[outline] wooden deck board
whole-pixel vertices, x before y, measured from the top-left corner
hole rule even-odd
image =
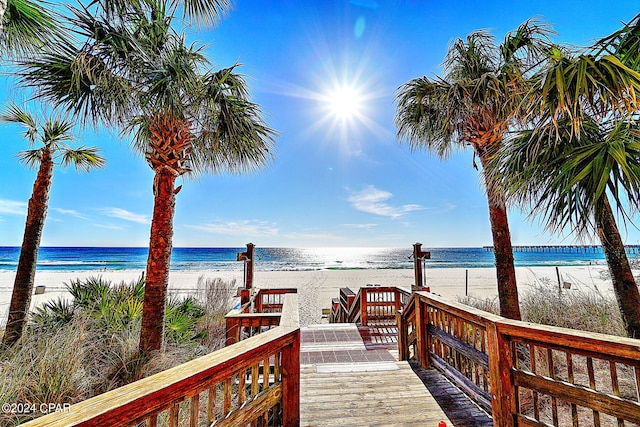
[[[336,373],[318,374],[312,364],[304,366],[301,372],[301,390],[300,394],[301,426],[327,426],[437,426],[439,421],[444,420],[451,426],[446,416],[417,376],[407,362],[396,362],[399,369],[391,371]]]
[[[421,368],[417,362],[413,361],[410,365],[420,379],[430,392],[440,407],[448,416],[454,426],[477,427],[493,427],[493,421],[490,416],[469,399],[465,394],[452,384],[441,374],[435,370],[425,370]]]
[[[447,426],[492,427],[491,420],[479,408],[440,374],[435,371],[419,371],[406,362],[398,362],[397,344],[392,345],[380,337],[393,334],[377,325],[366,328],[352,324],[322,324],[302,328],[301,356],[300,407],[301,427],[341,426],[414,426],[437,427],[440,421],[445,421]]]

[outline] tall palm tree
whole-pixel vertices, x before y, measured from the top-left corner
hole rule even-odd
[[[4,113],[0,115],[0,121],[21,124],[25,129],[24,134],[31,147],[40,142],[40,147],[20,152],[18,158],[28,166],[38,169],[31,198],[29,199],[25,230],[19,258],[3,343],[12,346],[21,336],[29,308],[34,282],[38,252],[48,207],[49,192],[51,187],[54,167],[57,162],[64,167],[73,165],[77,171],[86,171],[103,166],[105,162],[103,157],[98,154],[99,149],[92,147],[71,148],[65,142],[72,139],[71,131],[74,125],[71,121],[59,117],[47,118],[40,124],[38,118],[14,104],[8,107]]]
[[[63,36],[63,29],[57,21],[54,14],[40,3],[27,0],[0,0],[0,52],[11,57],[18,57],[33,53],[59,38]]]
[[[142,353],[163,349],[163,317],[168,283],[176,196],[181,187],[175,187],[178,177],[195,176],[202,173],[248,172],[266,164],[272,157],[274,131],[265,125],[259,106],[250,101],[245,79],[235,72],[237,65],[214,72],[199,47],[185,45],[184,36],[172,29],[179,3],[147,0],[140,2],[101,2],[95,14],[83,7],[71,8],[73,14],[72,23],[86,41],[81,47],[65,46],[56,53],[23,63],[25,84],[35,84],[41,96],[69,108],[85,121],[119,127],[126,134],[134,134],[132,147],[144,156],[155,173],[153,187],[154,201],[146,279],[142,327],[139,348]],[[228,3],[221,1],[202,1],[210,9],[224,10]],[[200,16],[201,9],[184,7],[187,11]]]
[[[395,121],[399,139],[408,141],[413,148],[426,148],[442,158],[448,157],[455,147],[470,146],[484,169],[489,158],[501,147],[505,132],[517,123],[521,98],[525,90],[527,77],[538,64],[550,32],[548,27],[530,19],[506,36],[502,44],[496,45],[493,36],[483,31],[472,32],[465,40],[458,39],[451,46],[444,61],[444,76],[432,78],[424,77],[413,79],[399,88]],[[500,310],[503,316],[514,319],[520,319],[517,288],[511,241],[504,196],[497,181],[485,174],[485,181],[495,256]]]
[[[532,209],[533,214],[540,214],[550,230],[558,231],[567,227],[581,237],[593,230],[599,235],[609,268],[615,293],[629,336],[640,337],[640,295],[630,268],[610,200],[614,200],[623,221],[630,216],[626,205],[635,211],[640,205],[640,141],[636,119],[638,108],[637,94],[640,89],[638,38],[640,32],[637,16],[632,23],[582,53],[576,49],[556,47],[549,48],[549,59],[533,79],[532,89],[525,100],[533,128],[516,136],[495,159],[496,173],[506,185],[506,190],[517,202]]]
[[[509,199],[530,211],[532,215],[540,215],[548,229],[554,232],[561,232],[568,229],[582,237],[595,233],[600,239],[609,268],[614,290],[628,336],[640,339],[640,295],[627,258],[624,245],[610,201],[614,200],[623,220],[629,215],[624,206],[637,209],[640,204],[640,128],[632,122],[623,120],[597,121],[585,116],[577,134],[569,120],[558,121],[553,130],[555,136],[551,138],[541,129],[524,131],[505,144],[501,151],[492,161],[491,170],[497,165]]]

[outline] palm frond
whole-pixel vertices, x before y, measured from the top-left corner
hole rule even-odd
[[[36,123],[36,118],[26,110],[11,102],[4,112],[0,116],[0,122],[4,122],[21,124],[25,129],[23,134],[28,141],[30,145],[33,145],[39,135]]]
[[[640,14],[638,14],[628,23],[623,25],[623,27],[610,35],[596,42],[594,46],[596,50],[595,51],[598,56],[606,54],[616,55],[623,63],[636,71],[640,71]]]
[[[640,88],[640,74],[627,67],[615,56],[609,55],[598,57],[591,54],[582,54],[572,58],[556,48],[550,66],[540,73],[529,95],[530,103],[538,106],[531,109],[534,114],[544,114],[555,123],[564,119],[569,120],[573,125],[573,132],[577,137],[580,133],[579,127],[587,115],[599,119],[605,119],[611,114],[621,117],[637,110],[639,105],[636,94]]]
[[[425,77],[410,80],[399,88],[395,97],[397,105],[395,121],[397,129],[397,136],[400,141],[407,141],[412,149],[425,148],[430,151],[434,151],[440,158],[446,158],[452,153],[452,146],[450,142],[455,132],[454,123],[458,121],[452,117],[460,112],[459,105],[462,98],[459,94],[460,86],[450,85],[443,81],[433,81]]]
[[[247,83],[242,76],[233,72],[237,66],[205,74],[201,80],[202,90],[196,100],[198,107],[194,112],[195,138],[192,145],[191,166],[196,174],[205,171],[216,173],[245,173],[253,171],[268,164],[273,158],[275,131],[267,126],[259,106],[249,100]]]
[[[476,79],[480,78],[487,73],[496,71],[498,67],[498,60],[495,42],[495,38],[490,34],[484,31],[475,31],[468,35],[466,39],[456,39],[450,47],[443,63],[446,72],[445,79],[452,81],[458,81],[464,79]]]
[[[38,149],[24,150],[17,153],[17,156],[20,162],[26,166],[31,169],[37,169],[42,159],[42,154],[43,156],[42,150],[45,148],[40,148]]]
[[[175,7],[181,4],[184,10],[184,14],[185,18],[191,21],[208,25],[214,25],[221,21],[226,14],[232,9],[232,3],[228,0],[173,0],[172,3]]]
[[[68,148],[62,151],[61,164],[65,167],[72,165],[75,167],[76,171],[81,171],[88,172],[94,169],[104,167],[106,164],[106,159],[98,153],[102,150],[96,147],[84,147],[82,146],[75,149],[70,149]]]
[[[5,14],[1,17],[2,21],[0,36],[0,48],[10,56],[19,57],[36,53],[41,51],[51,43],[63,40],[66,36],[64,27],[57,18],[57,15],[50,10],[45,9],[41,4],[27,0],[8,0]]]
[[[549,230],[557,232],[567,228],[581,235],[594,227],[593,219],[600,213],[599,205],[609,197],[613,197],[624,219],[630,216],[624,206],[636,211],[640,205],[640,138],[637,125],[631,122],[616,121],[598,122],[592,118],[581,123],[579,137],[575,136],[572,122],[565,120],[558,122],[557,137],[550,138],[541,132],[528,131],[519,133],[508,141],[500,152],[491,159],[489,172],[501,181],[507,197],[513,203],[541,218]]]
[[[546,57],[551,44],[549,38],[556,33],[549,24],[542,22],[535,18],[526,21],[515,30],[507,34],[503,42],[499,47],[502,57],[502,61],[506,64],[518,63],[519,67],[528,70],[536,66]]]

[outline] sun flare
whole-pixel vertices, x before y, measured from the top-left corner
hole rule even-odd
[[[348,86],[341,86],[330,91],[326,96],[327,107],[336,118],[345,119],[350,119],[360,114],[362,109],[362,96],[354,87]]]

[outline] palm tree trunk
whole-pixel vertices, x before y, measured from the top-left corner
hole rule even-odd
[[[175,192],[174,187],[177,173],[166,167],[160,167],[156,172],[154,182],[154,207],[151,228],[149,251],[146,272],[146,280],[143,309],[141,332],[139,346],[140,353],[147,354],[152,351],[161,350],[163,345],[164,314],[169,275],[170,260],[172,248],[173,220],[175,209]]]
[[[512,319],[519,320],[521,319],[512,247],[507,215],[506,205],[502,191],[498,188],[498,184],[485,173],[485,182],[486,186],[493,243],[497,278],[498,294],[501,316]],[[486,170],[486,162],[489,160],[485,156],[479,155],[484,170]]]
[[[605,197],[596,220],[597,229],[609,268],[615,294],[628,336],[632,338],[640,338],[640,294],[631,270],[625,250],[614,216],[610,203]]]
[[[7,323],[3,340],[4,344],[10,346],[19,340],[22,334],[30,306],[34,283],[38,253],[42,233],[47,213],[49,194],[52,182],[53,166],[52,152],[48,148],[43,148],[41,161],[34,185],[32,195],[28,203],[28,209],[25,228],[13,290]]]

